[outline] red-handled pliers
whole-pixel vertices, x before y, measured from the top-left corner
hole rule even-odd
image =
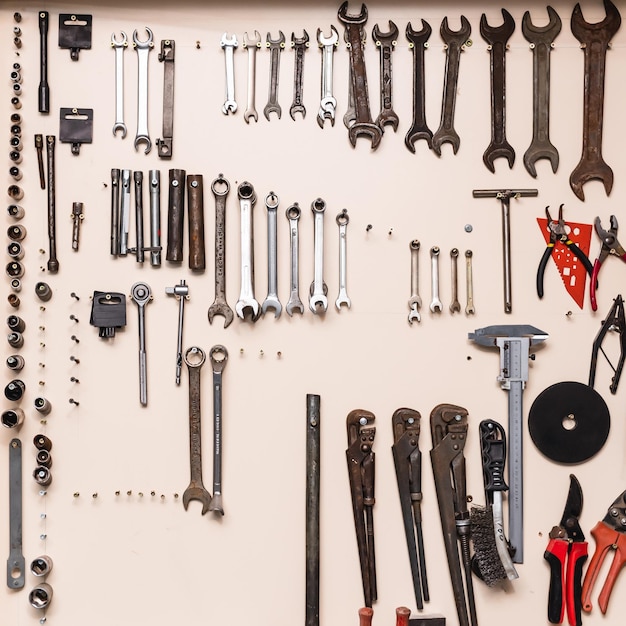
[[[582,586],[582,567],[588,556],[588,545],[579,524],[579,517],[582,510],[583,496],[580,484],[574,475],[570,473],[570,486],[566,503],[560,524],[552,529],[549,534],[550,540],[543,557],[548,561],[551,569],[548,603],[548,619],[552,624],[562,624],[566,606],[569,626],[581,626]]]
[[[617,238],[618,224],[616,217],[613,215],[610,216],[610,229],[607,231],[602,228],[600,218],[596,217],[594,223],[594,227],[598,236],[602,241],[602,247],[599,256],[595,261],[591,278],[590,289],[590,296],[591,306],[593,311],[597,311],[596,291],[598,274],[602,264],[609,254],[615,256],[626,262],[626,251],[622,246]]]

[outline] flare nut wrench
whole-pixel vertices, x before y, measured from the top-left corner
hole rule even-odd
[[[144,27],[149,36],[146,41],[139,41],[137,30],[133,31],[133,46],[137,52],[138,58],[138,103],[137,126],[137,133],[134,142],[135,151],[141,142],[147,144],[143,153],[147,154],[150,152],[152,145],[149,135],[148,124],[148,60],[149,54],[154,45],[153,40],[153,33],[148,27]]]
[[[113,126],[113,134],[115,137],[118,131],[122,131],[122,138],[126,138],[127,128],[124,120],[124,52],[128,46],[128,40],[125,32],[121,30],[121,41],[117,40],[113,32],[111,36],[111,46],[115,52],[115,122]]]

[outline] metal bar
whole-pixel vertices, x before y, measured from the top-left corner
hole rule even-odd
[[[320,535],[319,531],[320,519],[320,395],[307,394],[306,400],[307,412],[306,454],[306,609],[305,626],[319,626],[320,560]]]

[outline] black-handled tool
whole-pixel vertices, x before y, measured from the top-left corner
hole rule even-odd
[[[40,113],[50,113],[50,90],[47,79],[48,75],[48,41],[49,13],[46,11],[40,11],[39,16],[40,48],[40,82],[38,92],[38,109]]]

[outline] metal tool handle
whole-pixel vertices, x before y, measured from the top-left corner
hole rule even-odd
[[[222,434],[222,375],[227,363],[228,357],[228,351],[224,346],[219,344],[212,347],[209,352],[209,357],[211,361],[213,372],[213,391],[214,419],[213,423],[214,429],[213,463],[213,496],[208,510],[224,515],[222,499],[222,445],[223,441]]]
[[[190,348],[185,352],[184,359],[188,368],[189,386],[189,412],[190,440],[191,478],[192,482],[202,483],[201,442],[201,378],[200,374],[202,366],[206,359],[206,355],[202,349],[194,346]]]
[[[320,459],[321,455],[320,436],[320,395],[307,394],[306,399],[307,414],[306,445],[306,533],[305,537],[306,553],[306,607],[305,626],[319,626],[320,559]]]
[[[164,63],[163,109],[162,138],[157,139],[158,153],[159,157],[165,159],[170,159],[172,155],[173,145],[173,120],[174,98],[174,71],[175,49],[175,41],[171,39],[166,40],[161,40],[161,49],[158,57],[159,61]]]
[[[49,255],[49,259],[47,263],[47,268],[50,273],[57,273],[59,269],[59,264],[56,254],[56,211],[55,200],[56,196],[55,171],[55,135],[46,135],[47,164],[48,188],[48,219]]]
[[[22,551],[22,445],[20,439],[14,438],[9,445],[9,522],[10,550],[7,562],[7,586],[12,589],[22,589],[25,584],[25,561]]]
[[[169,176],[168,217],[168,235],[166,257],[167,261],[179,263],[183,261],[183,237],[184,215],[184,195],[186,171],[181,169],[169,169]]]
[[[145,306],[149,303],[152,298],[152,293],[150,288],[146,283],[138,282],[133,285],[131,289],[131,297],[138,308],[138,323],[139,345],[139,374],[140,402],[142,406],[147,405],[147,359],[146,346],[145,323]]]
[[[112,256],[118,256],[120,247],[119,240],[120,199],[120,169],[113,168],[111,171],[111,233],[110,252]]]
[[[202,271],[206,268],[204,226],[203,178],[203,175],[187,175],[188,204],[189,226],[189,268],[194,271]]]
[[[143,263],[145,259],[144,248],[144,230],[143,207],[143,172],[139,171],[134,171],[133,176],[135,187],[135,207],[136,229],[136,250],[135,248],[136,260],[139,263]]]
[[[249,301],[254,300],[254,267],[253,236],[253,208],[256,200],[256,196],[252,187],[249,183],[241,183],[239,190],[241,230],[240,232],[241,254],[241,288],[239,301]]]
[[[131,179],[131,171],[125,168],[122,172],[121,203],[120,215],[119,254],[125,256],[128,252],[128,247],[130,224],[130,209],[131,187],[130,183]]]
[[[151,266],[161,266],[161,244],[160,189],[160,170],[149,170],[150,190],[150,262]]]
[[[40,81],[38,91],[38,111],[41,113],[49,113],[50,109],[50,89],[48,83],[48,41],[49,13],[46,11],[40,11],[39,16],[40,48]]]

